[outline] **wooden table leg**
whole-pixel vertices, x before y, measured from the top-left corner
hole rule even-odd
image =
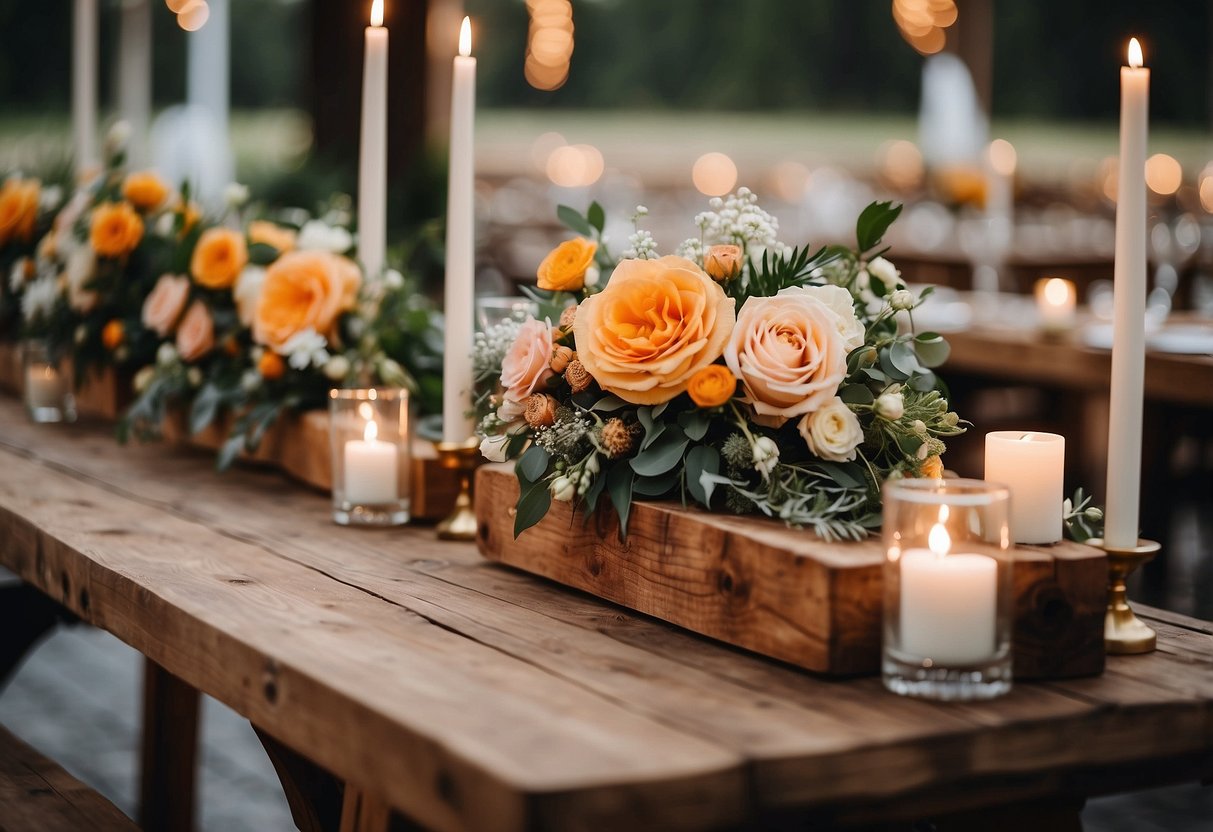
[[[293,820],[300,832],[337,832],[341,824],[343,804],[342,783],[328,772],[258,728],[253,726],[278,776],[292,813]]]
[[[150,660],[145,659],[141,791],[139,823],[146,832],[189,832],[194,829],[198,732],[200,695],[198,691]]]
[[[33,587],[25,584],[0,585],[0,689],[7,681],[9,676],[21,662],[30,649],[60,621],[74,620],[73,616],[63,607]]]
[[[937,832],[960,832],[978,829],[988,832],[1021,832],[1026,829],[1035,832],[1082,832],[1083,827],[1081,813],[1086,801],[1082,796],[1064,796],[1060,797],[1025,801],[1001,807],[964,812],[932,818],[933,824]]]
[[[389,832],[392,828],[392,812],[386,803],[374,796],[347,783],[345,791],[340,828],[340,832]]]

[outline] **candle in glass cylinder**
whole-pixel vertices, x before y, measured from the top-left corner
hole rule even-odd
[[[51,408],[58,409],[63,407],[65,394],[65,383],[63,378],[56,368],[48,364],[31,364],[27,369],[25,381],[25,396],[28,406],[32,408]]]
[[[386,243],[387,86],[389,34],[383,24],[384,0],[374,0],[371,10],[370,24],[365,30],[365,45],[359,166],[358,216],[358,256],[370,281],[380,276],[384,262]]]
[[[1013,540],[1018,543],[1033,544],[1055,543],[1063,537],[1064,466],[1064,437],[1049,432],[999,431],[986,434],[985,453],[985,480],[1004,484],[1011,490],[1010,527]]]
[[[1104,540],[1113,547],[1131,547],[1137,544],[1141,470],[1145,332],[1145,310],[1147,291],[1145,162],[1148,122],[1149,69],[1143,66],[1142,50],[1136,38],[1131,39],[1128,51],[1128,66],[1121,68],[1120,152],[1117,197],[1114,278],[1114,316]]]
[[[942,522],[934,524],[928,539],[929,549],[909,549],[902,553],[900,560],[901,599],[900,604],[901,649],[906,653],[926,659],[939,666],[975,665],[992,657],[996,650],[997,562],[992,558],[977,554],[950,554],[951,538]]]
[[[73,22],[72,88],[71,96],[73,136],[73,149],[77,175],[89,172],[97,165],[96,149],[98,77],[98,0],[75,0]]]
[[[1074,283],[1066,279],[1053,277],[1039,279],[1035,285],[1035,298],[1042,329],[1047,333],[1061,334],[1073,328],[1076,318],[1076,289]]]
[[[395,502],[398,496],[397,449],[393,443],[378,441],[377,423],[372,419],[367,421],[362,440],[349,440],[344,448],[345,499],[350,503],[358,505],[381,505]]]
[[[444,310],[443,441],[451,443],[464,443],[472,436],[474,425],[470,416],[471,406],[474,292],[474,123],[476,60],[470,56],[471,38],[469,18],[465,17],[461,25],[458,55],[454,58],[451,107]]]

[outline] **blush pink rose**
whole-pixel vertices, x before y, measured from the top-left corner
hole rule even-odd
[[[740,380],[760,423],[776,426],[790,418],[812,412],[833,399],[846,372],[847,345],[842,334],[838,314],[810,292],[785,292],[773,297],[750,297],[743,306],[724,352],[725,363]]]
[[[550,365],[553,352],[551,326],[546,322],[530,319],[521,325],[519,332],[502,363],[501,384],[505,391],[504,396],[506,403],[516,408],[544,382],[553,375]]]
[[[214,347],[214,327],[212,318],[205,304],[200,300],[195,300],[186,312],[178,327],[176,341],[178,353],[183,361],[190,362],[195,361],[207,354]]]
[[[169,335],[173,330],[185,307],[190,288],[190,279],[186,276],[165,274],[161,276],[145,300],[142,310],[142,320],[145,326],[163,337]]]

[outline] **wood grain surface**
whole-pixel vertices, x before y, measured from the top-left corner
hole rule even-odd
[[[427,527],[380,531],[339,528],[329,522],[327,499],[254,469],[215,475],[207,453],[160,447],[116,447],[104,430],[29,425],[15,403],[0,404],[0,562],[90,622],[114,633],[179,678],[228,704],[282,744],[317,762],[376,804],[383,803],[437,829],[677,829],[853,817],[915,817],[1079,790],[1084,792],[1213,775],[1213,634],[1179,620],[1165,624],[1156,654],[1110,658],[1102,676],[1017,685],[1009,696],[987,703],[951,706],[893,696],[874,677],[835,682],[704,639],[650,618],[483,560],[470,544],[439,543]]]

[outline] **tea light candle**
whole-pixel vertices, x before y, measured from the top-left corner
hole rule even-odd
[[[65,391],[64,380],[56,368],[48,364],[32,364],[27,368],[25,393],[27,404],[33,408],[63,408]]]
[[[1059,333],[1072,329],[1076,319],[1076,288],[1073,282],[1066,279],[1054,277],[1038,280],[1035,285],[1035,299],[1042,327],[1046,332]]]
[[[985,480],[1007,485],[1011,491],[1010,526],[1012,538],[1016,543],[1035,544],[1055,543],[1063,538],[1064,468],[1065,437],[1053,433],[1013,431],[999,431],[986,434],[985,455]]]
[[[992,558],[977,554],[950,554],[951,539],[943,523],[935,523],[928,538],[930,549],[908,549],[900,557],[901,604],[900,609],[901,646],[904,651],[940,666],[957,666],[977,664],[991,658],[996,650],[997,562]]]
[[[349,503],[361,505],[380,505],[393,502],[398,499],[397,449],[394,444],[377,440],[377,423],[373,420],[367,420],[363,440],[350,440],[344,446],[345,483],[345,498]]]

